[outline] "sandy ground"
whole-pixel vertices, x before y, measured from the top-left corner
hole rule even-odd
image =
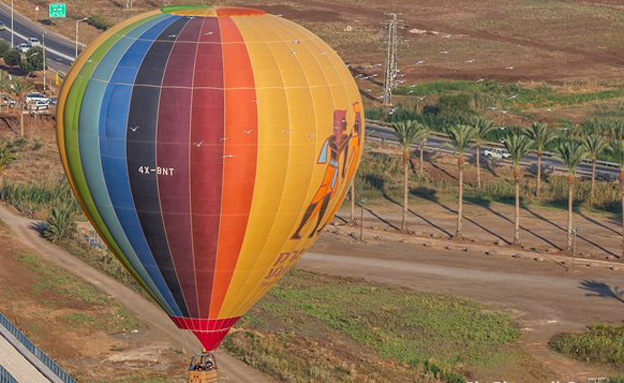
[[[621,219],[616,212],[610,213],[594,214],[578,210],[574,215],[574,226],[578,228],[577,245],[577,256],[605,260],[617,260],[621,255]],[[500,203],[477,204],[465,200],[463,231],[464,237],[471,242],[492,245],[509,245],[513,241],[514,219],[514,206]],[[521,209],[521,227],[520,240],[524,247],[550,253],[556,253],[567,248],[567,210],[529,206]],[[408,228],[420,237],[449,238],[456,232],[457,202],[434,198],[430,199],[417,198],[415,203],[411,204],[408,219]],[[392,202],[364,205],[365,227],[381,231],[396,232],[400,225],[402,207]],[[340,210],[337,220],[342,223],[350,220],[350,209],[345,207]],[[360,220],[360,208],[357,206],[355,217]]]
[[[572,271],[554,262],[547,261],[518,260],[510,257],[488,256],[475,252],[451,251],[440,248],[409,245],[393,241],[371,241],[363,244],[343,235],[324,235],[310,252],[297,265],[302,269],[336,275],[358,277],[381,283],[405,286],[417,291],[443,293],[466,297],[513,311],[522,329],[522,346],[558,373],[553,379],[577,379],[609,375],[609,370],[564,359],[548,349],[547,342],[552,336],[562,331],[580,330],[586,325],[597,322],[621,322],[624,315],[624,292],[619,288],[624,285],[624,272],[604,269],[578,268]]]

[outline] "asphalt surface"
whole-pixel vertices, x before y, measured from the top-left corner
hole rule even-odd
[[[45,38],[46,48],[46,58],[49,66],[66,74],[74,59],[75,53],[75,47],[74,42],[53,32],[48,31]],[[26,41],[29,37],[36,37],[43,42],[43,35],[46,30],[41,26],[18,13],[15,11],[13,20],[14,32],[14,44],[15,46]],[[3,3],[0,3],[0,21],[5,25],[6,29],[0,32],[0,38],[10,43],[11,41],[11,7]],[[79,46],[79,52],[83,49]]]
[[[4,367],[18,382],[31,383],[49,383],[51,382],[47,379],[7,341],[4,337],[0,336],[0,365]]]
[[[367,136],[374,139],[384,139],[390,142],[398,142],[397,138],[392,129],[367,121],[366,127],[367,131]],[[450,141],[436,136],[432,136],[428,138],[426,145],[428,151],[437,150],[448,151],[453,152],[450,146]],[[544,155],[542,158],[542,169],[552,169],[558,171],[567,173],[567,169],[558,158]],[[601,166],[597,166],[597,178],[602,179],[617,180],[619,175],[619,169],[615,168]],[[577,167],[577,174],[584,176],[591,176],[592,170],[591,164],[583,163]],[[526,168],[534,167],[538,159],[536,155],[532,154],[524,157],[522,165]],[[477,149],[471,148],[467,150],[467,154],[474,157]],[[510,160],[494,160],[500,163],[511,164]],[[481,153],[482,159],[484,150],[490,148],[486,145],[481,148]]]

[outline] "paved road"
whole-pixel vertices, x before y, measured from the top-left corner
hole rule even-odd
[[[131,289],[109,276],[93,268],[76,257],[53,245],[32,229],[33,221],[15,214],[0,203],[0,220],[4,221],[18,238],[44,258],[52,262],[92,284],[109,294],[147,323],[152,330],[158,331],[171,340],[175,345],[192,353],[198,352],[202,347],[192,334],[179,330],[160,308],[153,304]],[[272,382],[271,379],[234,358],[222,352],[216,352],[217,359],[220,369],[224,374],[227,382],[236,383],[265,383]],[[24,383],[31,383],[25,379]]]
[[[29,383],[49,383],[51,382],[47,379],[34,367],[16,350],[13,347],[4,337],[0,336],[0,365],[4,367],[18,382]]]
[[[366,126],[368,135],[373,138],[384,139],[391,142],[397,142],[396,136],[390,128],[384,127],[374,123],[367,122]],[[439,150],[453,150],[448,147],[450,141],[439,137],[433,136],[427,140],[427,148]],[[558,158],[542,156],[542,161],[543,169],[553,167],[559,171],[567,172],[567,168],[563,166]],[[597,166],[597,174],[598,178],[609,179],[617,179],[619,173],[619,169]],[[577,167],[577,173],[581,175],[587,176],[591,175],[592,168],[590,164],[582,164]],[[532,167],[537,161],[537,155],[529,155],[524,157],[524,167]],[[468,155],[472,156],[476,155],[476,150],[472,148],[467,151]],[[506,163],[510,163],[510,161],[500,161]]]
[[[53,32],[46,32],[46,53],[48,65],[66,74],[74,59],[75,53],[75,46],[73,42],[66,38]],[[43,39],[43,35],[46,30],[41,26],[15,11],[14,16],[14,45],[16,46],[30,37],[37,37],[41,42]],[[0,38],[9,42],[11,41],[11,11],[10,6],[0,2],[0,21],[6,26],[6,30],[0,32]]]

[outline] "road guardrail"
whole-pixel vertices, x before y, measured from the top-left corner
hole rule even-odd
[[[0,382],[3,383],[19,383],[6,369],[5,370],[1,364],[0,367]]]
[[[42,374],[46,375],[46,377],[52,381],[60,381],[64,383],[78,383],[68,374],[53,360],[30,341],[23,332],[10,322],[6,316],[0,312],[0,325],[10,333],[28,352],[49,369],[54,376],[48,376],[47,372],[40,369]],[[7,340],[17,348],[13,343],[12,340],[7,338]],[[25,355],[23,356],[27,358],[29,358]],[[0,382],[4,382],[1,379]]]

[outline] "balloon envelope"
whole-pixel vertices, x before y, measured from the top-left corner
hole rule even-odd
[[[358,89],[347,68],[334,51],[311,32],[287,20],[252,9],[204,6],[172,6],[131,18],[103,34],[82,53],[66,78],[59,99],[57,122],[58,143],[65,171],[84,211],[109,247],[180,328],[193,331],[208,351],[216,348],[232,325],[288,271],[314,241],[339,208],[357,167],[363,147],[364,127],[363,111]]]

